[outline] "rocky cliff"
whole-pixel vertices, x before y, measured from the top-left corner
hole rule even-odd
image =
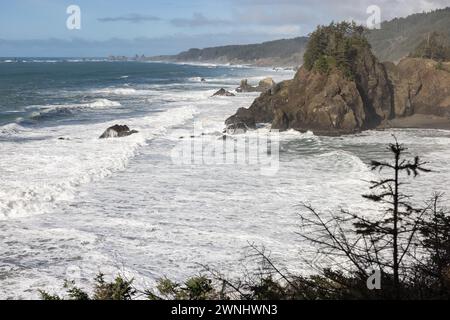
[[[394,97],[395,113],[397,117],[405,117],[417,114],[422,114],[446,117],[450,117],[450,63],[440,63],[426,59],[408,58],[403,60],[396,66],[391,63],[385,63],[394,91]]]
[[[282,82],[256,99],[249,109],[241,109],[226,121],[227,125],[242,123],[249,128],[255,128],[257,123],[271,123],[273,129],[283,130],[292,129],[329,135],[355,133],[363,130],[387,127],[450,127],[450,64],[441,64],[431,60],[406,58],[397,65],[391,63],[381,64],[368,50],[357,59],[355,77],[349,80],[339,69],[334,68],[327,74],[314,70],[308,71],[304,66],[300,69],[293,80]]]

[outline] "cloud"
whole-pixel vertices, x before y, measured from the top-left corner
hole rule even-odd
[[[411,14],[445,7],[450,5],[450,0],[368,0],[352,1],[342,0],[338,2],[334,0],[224,0],[226,10],[210,12],[204,7],[205,12],[186,16],[179,16],[163,18],[141,14],[120,15],[100,18],[100,22],[109,22],[142,23],[146,21],[158,21],[170,28],[159,33],[157,37],[133,38],[133,33],[129,36],[125,34],[126,39],[96,40],[95,34],[90,37],[90,41],[81,39],[63,40],[59,39],[37,40],[0,40],[0,52],[6,56],[106,56],[110,54],[121,55],[131,55],[143,53],[148,55],[167,54],[175,53],[193,47],[205,47],[230,44],[236,44],[255,43],[283,38],[291,38],[305,35],[314,30],[318,24],[328,24],[332,21],[339,21],[352,19],[364,22],[368,19],[367,8],[373,4],[378,5],[381,10],[382,20],[389,20],[396,17],[404,17]],[[183,33],[173,33],[171,26],[183,31]],[[114,37],[113,31],[104,38]]]
[[[155,16],[143,15],[134,13],[126,15],[113,17],[107,17],[99,18],[98,21],[103,22],[120,22],[139,23],[151,21],[159,21],[162,19],[160,18]]]
[[[288,20],[296,19],[300,22],[305,19],[316,19],[322,17],[331,18],[337,20],[344,20],[349,17],[353,17],[364,20],[367,16],[367,8],[372,5],[379,6],[385,19],[390,19],[410,15],[410,14],[433,10],[445,7],[450,5],[449,0],[374,0],[346,1],[324,0],[319,1],[315,0],[278,0],[275,2],[271,0],[229,0],[234,7],[241,8],[242,16],[256,12],[265,12],[270,14],[260,15],[259,23],[263,23],[272,21],[273,17],[282,16],[287,16]],[[287,20],[279,19],[280,23]]]
[[[213,19],[205,17],[203,14],[199,13],[194,13],[193,17],[191,18],[179,18],[173,19],[169,22],[173,25],[177,27],[194,27],[215,26],[230,26],[233,22],[228,20],[222,19]]]
[[[376,5],[380,7],[382,20],[390,20],[396,17],[404,17],[416,13],[426,12],[445,7],[450,5],[450,0],[371,0],[349,1],[343,0],[339,1],[331,0],[278,0],[274,2],[273,0],[228,0],[233,8],[233,19],[236,24],[245,25],[277,26],[296,25],[300,25],[303,31],[313,31],[318,24],[327,24],[333,21],[354,20],[361,23],[366,22],[370,15],[367,12],[368,7],[372,5]]]

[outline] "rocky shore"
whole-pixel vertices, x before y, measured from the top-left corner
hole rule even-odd
[[[352,64],[353,75],[349,76],[339,68],[332,66],[325,73],[313,68],[309,70],[304,66],[300,68],[294,79],[282,82],[265,91],[248,109],[239,109],[236,114],[226,120],[227,127],[246,127],[253,130],[260,123],[270,123],[273,129],[284,131],[290,129],[302,131],[311,131],[319,135],[331,135],[350,134],[372,129],[395,128],[429,128],[450,129],[450,63],[437,62],[429,59],[405,58],[396,65],[392,63],[380,63],[368,47],[360,48]]]

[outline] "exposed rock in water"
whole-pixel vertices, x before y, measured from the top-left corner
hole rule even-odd
[[[138,133],[138,131],[134,130],[130,130],[129,126],[123,125],[116,125],[107,129],[100,137],[100,139],[115,138],[125,137]]]
[[[269,77],[260,81],[258,86],[257,88],[263,92],[269,90],[276,85],[275,81],[270,77]]]
[[[214,94],[213,97],[216,96],[223,96],[232,97],[236,95],[232,93],[222,88],[223,89],[221,89]]]
[[[236,92],[242,93],[243,92],[254,92],[256,91],[256,87],[254,87],[248,84],[248,80],[246,79],[243,80],[242,79],[240,85],[237,89],[236,87]]]
[[[264,92],[269,90],[276,85],[276,84],[271,77],[263,79],[259,82],[258,86],[254,87],[249,84],[247,79],[242,80],[239,87],[235,91],[240,93],[245,92]]]
[[[238,110],[238,111],[235,115],[226,120],[225,124],[226,124],[227,128],[233,128],[237,126],[241,126],[241,124],[243,124],[249,129],[255,129],[256,127],[256,123],[265,122],[270,122],[268,121],[260,121],[256,120],[255,116],[257,112],[258,111],[254,109],[255,113],[248,109],[242,108]],[[263,112],[262,115],[264,114]]]
[[[233,123],[228,126],[227,127],[225,133],[229,134],[230,135],[244,134],[245,133],[249,130],[248,126],[245,123],[241,122],[235,122],[237,123]]]

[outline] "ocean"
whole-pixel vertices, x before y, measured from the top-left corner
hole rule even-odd
[[[257,263],[250,258],[249,244],[264,246],[278,263],[293,272],[308,272],[300,257],[313,254],[303,247],[297,234],[303,203],[309,203],[325,214],[343,209],[376,214],[378,209],[361,197],[368,189],[368,181],[376,179],[380,173],[370,171],[369,160],[389,160],[387,144],[393,141],[393,134],[408,147],[411,156],[420,155],[435,172],[418,177],[406,187],[416,203],[423,203],[436,191],[449,193],[450,131],[409,129],[365,132],[353,136],[326,137],[292,131],[275,134],[266,126],[242,135],[251,147],[263,136],[276,137],[279,149],[277,170],[269,175],[262,174],[260,165],[248,162],[230,163],[211,161],[184,163],[174,161],[173,150],[182,143],[200,141],[205,144],[223,142],[224,120],[242,107],[249,107],[258,93],[244,93],[231,97],[210,97],[221,88],[233,91],[245,77],[253,84],[268,76],[278,81],[294,77],[293,71],[231,66],[128,62],[110,62],[99,59],[0,59],[0,298],[39,298],[38,288],[61,294],[64,279],[72,279],[87,289],[100,270],[110,278],[119,273],[132,277],[139,286],[152,286],[157,279],[165,276],[179,281],[199,273],[205,264],[232,276]],[[140,132],[127,138],[100,140],[99,136],[111,125],[124,124]],[[224,153],[236,152],[225,148]]]

